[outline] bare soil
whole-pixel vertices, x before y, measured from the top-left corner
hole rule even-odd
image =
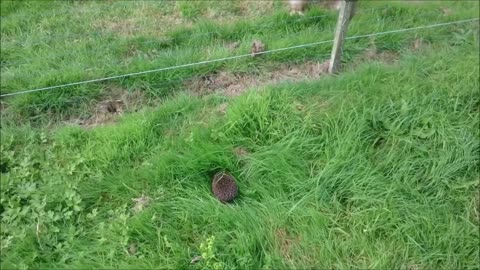
[[[283,64],[279,69],[270,71],[260,75],[254,74],[243,75],[233,74],[229,72],[219,72],[219,73],[206,76],[187,82],[186,88],[196,95],[202,96],[207,94],[216,93],[220,93],[226,96],[231,97],[239,96],[250,88],[259,88],[259,87],[271,84],[275,84],[286,81],[298,81],[308,79],[317,79],[324,75],[328,72],[328,67],[329,61],[321,63],[319,62],[307,62],[300,64]]]
[[[86,128],[92,128],[98,126],[115,123],[126,112],[131,112],[136,111],[141,108],[150,103],[142,92],[138,91],[130,92],[119,87],[111,87],[104,96],[103,98],[93,105],[90,111],[91,115],[88,119],[73,118],[66,121],[67,123],[79,125]]]

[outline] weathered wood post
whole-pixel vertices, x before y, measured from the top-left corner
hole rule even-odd
[[[356,3],[357,5],[357,0],[342,0],[340,8],[339,15],[336,28],[335,33],[334,41],[329,66],[329,73],[333,74],[338,72],[340,66],[343,44],[345,37],[346,32],[348,28],[349,23],[353,16],[355,11]]]

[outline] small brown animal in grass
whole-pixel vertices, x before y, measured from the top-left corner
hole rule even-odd
[[[212,181],[212,190],[214,194],[220,201],[225,203],[233,201],[238,195],[238,187],[233,176],[229,175],[222,171],[215,174]]]
[[[261,54],[261,52],[265,51],[265,46],[261,41],[257,40],[255,40],[252,45],[251,52],[251,54],[254,58],[257,54]]]

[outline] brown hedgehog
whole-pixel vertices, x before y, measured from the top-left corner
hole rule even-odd
[[[236,183],[234,177],[222,171],[215,174],[212,180],[212,190],[214,194],[220,201],[224,203],[233,201],[237,197],[238,193],[238,188]]]

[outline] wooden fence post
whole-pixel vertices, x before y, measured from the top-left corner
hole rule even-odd
[[[329,66],[329,73],[333,74],[338,72],[340,65],[344,39],[345,38],[345,34],[348,28],[348,25],[354,14],[355,8],[357,1],[355,0],[342,0],[340,8],[339,15],[336,28],[335,33],[334,41]]]

